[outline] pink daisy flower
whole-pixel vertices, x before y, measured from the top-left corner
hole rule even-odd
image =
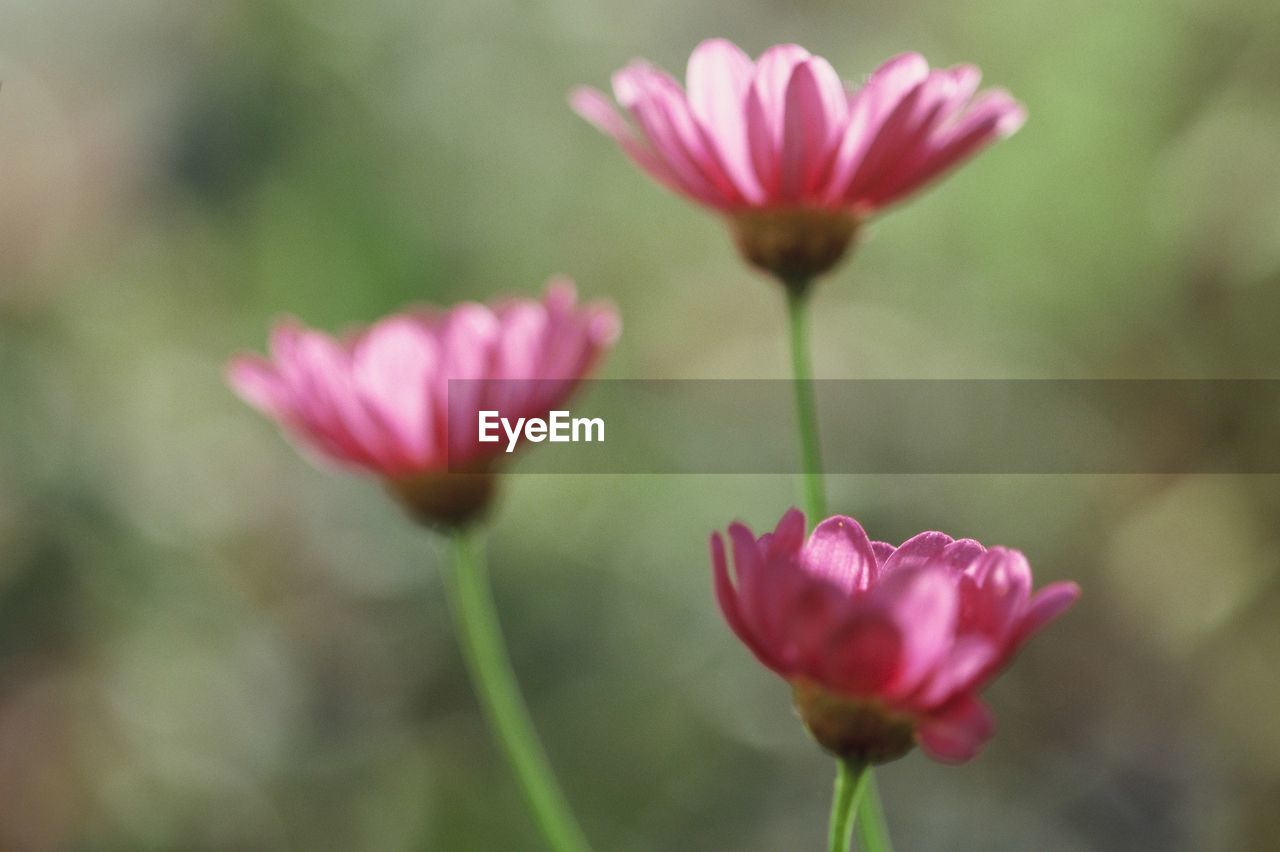
[[[920,55],[908,52],[888,60],[860,86],[848,87],[826,60],[790,43],[769,48],[754,62],[729,40],[713,39],[700,43],[689,59],[685,86],[641,59],[613,75],[614,97],[631,120],[623,117],[600,91],[584,87],[572,91],[569,103],[583,117],[616,141],[632,160],[664,186],[728,216],[739,245],[751,262],[785,279],[815,276],[839,261],[859,224],[876,212],[920,189],[992,142],[1015,132],[1025,120],[1025,109],[1001,89],[976,94],[981,72],[971,64],[932,70]]]
[[[620,325],[615,309],[603,303],[579,307],[571,280],[552,280],[543,299],[510,298],[488,306],[469,302],[444,310],[429,307],[390,316],[345,339],[337,339],[288,319],[276,324],[270,339],[271,358],[243,354],[229,362],[228,381],[244,400],[277,422],[293,441],[314,456],[379,476],[422,519],[454,525],[469,519],[488,504],[492,489],[491,466],[503,449],[502,443],[479,443],[468,430],[449,430],[450,418],[491,408],[511,417],[542,416],[565,401],[617,337]],[[455,399],[450,409],[449,380],[519,380],[498,384],[454,385],[455,393],[473,393],[475,399]]]
[[[1057,582],[1033,594],[1031,569],[1021,552],[923,531],[899,547],[871,541],[856,520],[838,515],[821,522],[806,541],[804,514],[792,508],[773,532],[758,538],[739,522],[728,528],[735,579],[731,575],[722,536],[710,537],[717,600],[730,627],[763,664],[790,682],[801,717],[820,744],[837,755],[872,762],[892,761],[918,743],[935,759],[957,763],[972,758],[995,731],[991,714],[976,696],[1035,632],[1066,610],[1080,594],[1076,583]]]

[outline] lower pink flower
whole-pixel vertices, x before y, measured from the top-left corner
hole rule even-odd
[[[763,664],[793,684],[797,709],[819,743],[837,755],[873,762],[892,760],[919,743],[932,758],[958,763],[972,758],[994,732],[993,719],[976,695],[1011,659],[1032,634],[1066,610],[1080,594],[1076,583],[1057,582],[1033,594],[1031,569],[1021,552],[923,531],[898,547],[871,541],[854,519],[838,515],[822,521],[806,540],[804,514],[792,508],[773,532],[758,538],[741,522],[729,527],[733,576],[720,533],[710,537],[717,600],[731,628]]]

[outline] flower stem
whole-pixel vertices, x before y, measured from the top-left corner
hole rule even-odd
[[[868,765],[866,772],[867,779],[866,789],[859,806],[856,830],[859,852],[892,852],[892,846],[882,805],[872,770]]]
[[[523,795],[548,848],[556,852],[585,852],[589,848],[556,781],[522,698],[504,644],[479,540],[472,532],[460,531],[453,536],[454,563],[446,582],[463,652],[472,680],[492,730],[503,750],[520,785]]]
[[[837,759],[837,775],[834,788],[828,845],[829,852],[846,852],[850,849],[851,831],[856,820],[856,815],[870,778],[871,770],[869,764],[843,759]]]
[[[816,406],[813,390],[808,335],[807,296],[809,282],[793,281],[786,284],[795,393],[802,452],[805,513],[813,524],[826,517],[826,508]],[[861,852],[892,852],[887,827],[872,770],[869,766],[862,773],[865,777],[865,790],[858,805],[857,834]]]
[[[793,380],[802,453],[804,501],[805,511],[812,524],[826,517],[819,435],[808,340],[807,285],[797,282],[786,287],[788,306]]]

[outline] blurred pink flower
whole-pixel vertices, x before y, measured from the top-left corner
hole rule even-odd
[[[798,710],[819,743],[836,754],[878,762],[897,758],[917,742],[935,759],[957,763],[972,758],[994,731],[992,716],[975,694],[1007,664],[1029,637],[1068,608],[1080,594],[1076,583],[1057,582],[1033,594],[1031,569],[1021,552],[930,532],[921,533],[898,547],[871,541],[856,520],[838,515],[821,522],[806,541],[804,514],[792,508],[772,533],[758,538],[739,522],[729,528],[736,582],[731,578],[722,537],[713,533],[711,545],[717,600],[731,628],[763,664],[793,684]]]
[[[469,302],[444,310],[429,307],[390,316],[342,341],[286,318],[271,333],[269,360],[255,355],[239,355],[228,364],[228,381],[244,400],[278,422],[294,441],[317,456],[381,476],[412,509],[434,520],[457,522],[450,513],[469,515],[489,499],[491,483],[487,475],[495,455],[502,453],[506,443],[478,443],[473,429],[449,428],[450,423],[475,422],[475,411],[494,408],[507,417],[538,417],[561,404],[616,339],[620,325],[615,309],[605,304],[578,306],[572,281],[552,280],[542,300],[512,298],[487,306]],[[450,380],[508,380],[497,384],[453,385],[454,401],[449,405]]]
[[[756,63],[730,41],[715,39],[702,42],[689,58],[685,88],[666,73],[639,59],[613,75],[614,96],[635,122],[627,122],[600,91],[582,86],[571,91],[570,103],[579,114],[613,139],[636,163],[664,186],[730,216],[740,243],[751,261],[778,274],[817,274],[838,260],[858,224],[876,211],[912,193],[995,140],[1013,134],[1025,120],[1025,110],[1004,91],[994,89],[975,96],[981,73],[972,64],[932,70],[920,55],[908,52],[888,60],[858,88],[847,88],[829,63],[794,44],[777,45],[765,51]],[[797,254],[797,232],[808,235],[811,258],[772,257],[787,248]],[[805,260],[806,269],[786,267]]]

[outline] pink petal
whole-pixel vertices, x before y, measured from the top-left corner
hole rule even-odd
[[[354,399],[344,353],[326,336],[305,329],[295,319],[285,319],[273,327],[270,337],[271,368],[276,376],[273,386],[265,370],[247,370],[242,362],[231,377],[239,383],[239,391],[266,395],[261,401],[270,405],[273,396],[280,408],[275,411],[259,405],[261,410],[278,420],[297,441],[337,461],[364,464],[372,460],[368,451],[352,430],[349,408],[359,402]],[[257,366],[261,369],[267,362],[258,361]]]
[[[934,561],[943,565],[958,573],[966,569],[978,558],[986,552],[986,548],[980,543],[972,539],[959,539],[946,546]]]
[[[870,77],[867,83],[849,98],[848,121],[840,134],[841,138],[827,185],[826,201],[833,202],[843,197],[850,181],[861,164],[884,119],[907,93],[925,79],[929,71],[927,62],[918,53],[906,53],[894,57],[881,65]]]
[[[805,543],[806,521],[804,514],[798,509],[793,507],[783,515],[772,534],[760,538],[760,547],[772,558],[787,558],[798,554]]]
[[[540,378],[576,380],[591,370],[600,355],[615,342],[620,333],[621,323],[616,308],[607,303],[595,303],[578,308],[575,304],[576,293],[572,280],[562,276],[550,280],[542,303],[548,321],[544,328],[545,338],[542,342],[542,363],[537,372]]]
[[[976,630],[998,640],[1006,639],[1014,627],[1014,622],[1024,610],[1031,586],[1031,570],[1024,555],[1018,551],[1001,547],[993,547],[980,556],[964,572],[974,581],[977,589],[965,591],[965,608],[963,629],[967,631]]]
[[[810,57],[809,52],[796,44],[780,44],[767,49],[756,63],[753,87],[759,97],[775,148],[781,143],[786,108],[786,92],[795,68]]]
[[[440,364],[436,342],[429,331],[411,318],[396,316],[376,324],[358,342],[352,357],[352,370],[360,397],[367,408],[375,413],[389,431],[388,437],[397,444],[393,452],[383,455],[398,455],[417,465],[438,460],[433,405],[444,401],[434,399],[431,389],[433,374]]]
[[[560,317],[571,315],[577,301],[577,291],[574,281],[569,276],[559,275],[550,277],[546,284],[542,301],[543,306],[553,315]]]
[[[923,56],[918,53],[908,52],[894,56],[880,65],[872,74],[861,90],[872,94],[876,107],[874,114],[876,118],[882,119],[894,108],[900,99],[925,79],[929,72],[929,65]]]
[[[893,181],[875,188],[875,204],[882,206],[906,195],[937,177],[943,172],[955,167],[992,142],[1016,132],[1026,120],[1025,110],[1004,91],[992,90],[979,98],[970,108],[950,129],[942,131],[929,145],[929,152],[919,164]]]
[[[682,184],[671,168],[644,142],[638,138],[633,130],[617,112],[607,97],[597,90],[589,87],[577,87],[570,92],[569,101],[571,108],[591,124],[614,140],[633,161],[658,182],[676,192],[684,192]]]
[[[916,143],[915,135],[919,127],[923,106],[929,93],[930,78],[928,76],[902,97],[874,131],[874,136],[844,191],[844,198],[847,203],[857,204],[868,191],[877,186],[887,173]]]
[[[1069,609],[1079,597],[1081,592],[1080,587],[1074,582],[1065,581],[1051,584],[1042,589],[1033,596],[1017,629],[1019,643],[1027,640],[1033,634]]]
[[[508,307],[498,317],[500,329],[496,342],[490,374],[491,379],[518,380],[550,378],[544,374],[545,362],[544,357],[547,332],[552,321],[546,308],[543,304],[526,302]]]
[[[935,146],[930,139],[940,125],[952,120],[957,112],[972,95],[980,79],[980,72],[972,66],[958,66],[957,68],[932,72],[920,86],[920,95],[902,131],[903,139],[895,155],[882,161],[872,183],[860,191],[869,197],[878,198],[882,192],[881,187],[892,186],[900,182],[901,176],[912,174],[926,160]]]
[[[948,652],[952,643],[958,608],[957,590],[948,572],[934,568],[890,571],[876,588],[878,604],[890,614],[902,637],[903,644],[901,664],[894,680],[887,688],[891,697],[905,696],[914,690]]]
[[[749,203],[759,204],[764,196],[752,164],[747,140],[746,117],[746,96],[753,77],[754,65],[750,58],[735,45],[723,38],[703,41],[693,52],[687,67],[687,88],[690,110],[707,135],[725,171],[741,194]]]
[[[700,128],[689,112],[687,103],[677,83],[665,74],[643,62],[637,62],[614,74],[614,90],[617,101],[630,111],[654,149],[677,177],[684,192],[709,205],[721,207],[737,200],[736,189],[722,172],[716,159],[708,153]]]
[[[794,68],[808,58],[809,53],[797,45],[785,44],[769,48],[757,62],[754,79],[747,96],[747,134],[752,163],[761,186],[768,197],[777,197],[780,179],[779,159],[782,146],[786,106],[786,94]]]
[[[780,667],[759,643],[746,624],[741,613],[738,595],[730,578],[723,541],[719,533],[713,533],[710,540],[713,567],[714,587],[717,601],[728,624],[738,637],[764,665],[776,671]]]
[[[918,534],[905,542],[885,561],[884,568],[885,573],[902,569],[920,568],[941,555],[945,548],[953,542],[950,536],[937,531],[927,531]]]
[[[621,319],[615,306],[611,302],[599,301],[590,303],[578,308],[576,287],[573,280],[567,276],[559,275],[550,278],[547,283],[543,301],[550,313],[557,318],[574,320],[581,323],[590,346],[597,350],[612,346],[621,334]]]
[[[986,638],[977,635],[961,637],[955,644],[944,660],[940,661],[931,677],[926,680],[911,702],[924,707],[934,707],[946,702],[957,693],[972,690],[982,676],[998,663],[999,648]]]
[[[244,355],[233,358],[226,369],[226,381],[244,401],[275,419],[280,419],[292,416],[289,391],[278,372],[270,361],[255,355]]]
[[[1032,584],[1031,570],[1024,554],[1014,549],[1002,547],[993,547],[976,559],[966,571],[984,588],[1001,596],[1011,595],[1025,598],[1029,592]]]
[[[863,610],[832,636],[820,663],[820,670],[816,673],[823,684],[852,696],[863,697],[879,696],[902,667],[903,642],[900,629],[886,614]]]
[[[843,516],[834,516],[820,523],[809,538],[801,554],[801,562],[810,576],[822,578],[848,594],[868,588],[875,578],[877,571],[876,557],[866,533],[856,520]]]
[[[884,564],[888,559],[896,550],[895,546],[886,542],[880,541],[873,541],[871,544],[876,560],[878,566],[882,569]]]
[[[828,165],[832,139],[837,129],[845,125],[847,108],[842,84],[832,67],[822,58],[812,57],[795,66],[785,93],[785,110],[779,157],[779,192],[781,201],[799,201],[816,186]]]
[[[743,620],[760,642],[767,643],[769,638],[763,628],[770,623],[774,601],[766,573],[766,562],[751,531],[742,523],[733,523],[727,530],[732,547],[733,569],[736,579]]]
[[[943,762],[954,763],[964,762],[974,757],[995,732],[994,721],[990,713],[982,703],[971,695],[964,695],[954,700],[939,711],[931,714],[921,721],[918,728],[918,736],[922,747],[930,757]]]
[[[443,399],[446,404],[434,406],[434,434],[448,437],[446,454],[450,463],[465,462],[478,450],[473,442],[474,430],[450,428],[450,422],[474,423],[475,411],[493,407],[483,403],[483,392],[493,387],[481,381],[492,377],[489,369],[501,329],[501,323],[495,310],[475,303],[460,303],[442,316],[435,331],[442,360],[436,371],[433,392]],[[490,451],[496,445],[486,444]]]
[[[341,460],[359,463],[378,463],[383,447],[370,440],[368,415],[365,411],[351,373],[349,356],[333,339],[319,332],[298,329],[281,333],[282,348],[289,354],[277,361],[282,377],[291,386],[301,426],[305,432],[324,452]]]
[[[932,139],[937,128],[952,121],[954,115],[972,95],[980,79],[980,73],[975,66],[964,65],[931,72],[908,93],[891,112],[887,113],[874,132],[876,139],[845,189],[846,200],[873,209],[885,195],[885,187],[900,185],[904,175],[910,175],[924,163],[936,146]]]
[[[846,620],[851,601],[841,590],[829,583],[815,581],[800,572],[795,572],[788,581],[786,591],[785,622],[782,629],[786,639],[780,654],[791,671],[807,673],[818,676],[825,670],[827,653],[833,636],[837,635]]]

